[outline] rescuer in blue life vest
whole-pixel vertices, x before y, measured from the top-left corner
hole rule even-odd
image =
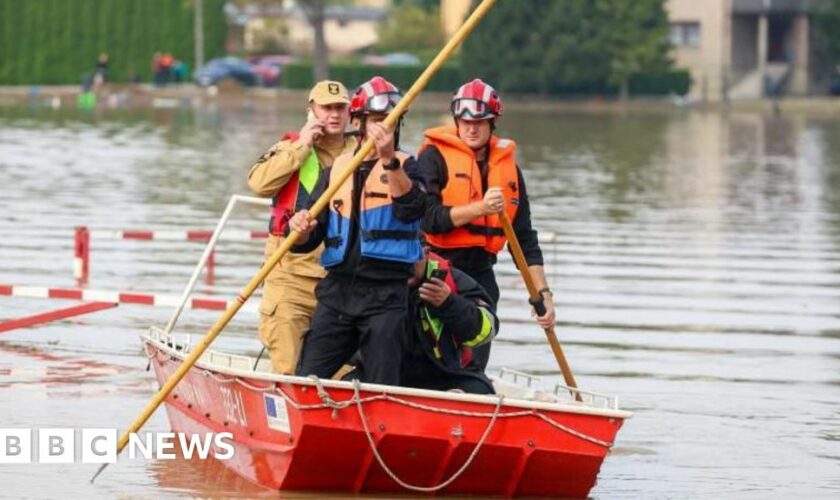
[[[290,227],[302,234],[292,252],[305,252],[323,242],[325,248],[320,261],[328,273],[316,287],[317,305],[311,327],[306,334],[296,375],[330,378],[357,352],[365,368],[363,382],[395,385],[399,383],[402,356],[406,335],[406,321],[409,290],[405,282],[413,275],[413,265],[423,257],[418,229],[425,205],[423,180],[414,158],[398,150],[399,124],[391,131],[381,123],[402,97],[399,89],[382,77],[375,77],[359,87],[350,104],[351,119],[361,134],[361,143],[371,137],[376,148],[335,194],[317,220],[312,220],[307,210],[298,211],[290,220]],[[337,157],[329,175],[329,184],[335,183],[352,158],[351,153]]]

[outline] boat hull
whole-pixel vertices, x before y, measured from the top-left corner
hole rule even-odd
[[[627,412],[568,409],[545,409],[545,405],[529,408],[490,398],[430,391],[390,390],[386,387],[330,383],[314,385],[311,380],[292,377],[274,377],[218,368],[207,362],[192,368],[165,401],[173,431],[194,434],[229,432],[233,435],[234,455],[223,463],[247,480],[271,489],[327,491],[358,493],[409,493],[379,463],[370,444],[371,439],[382,461],[398,479],[416,486],[433,487],[447,480],[469,460],[466,470],[438,494],[473,495],[586,497],[595,483],[601,465]],[[161,385],[177,368],[183,357],[172,348],[147,340],[145,345]],[[364,403],[354,403],[355,390]]]

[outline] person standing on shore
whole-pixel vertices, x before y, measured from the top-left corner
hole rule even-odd
[[[503,210],[511,222],[535,281],[545,299],[546,313],[536,319],[541,327],[546,328],[554,324],[555,316],[552,293],[548,287],[543,267],[543,259],[536,231],[532,228],[529,203],[524,178],[515,158],[516,144],[511,140],[495,136],[496,120],[502,115],[502,103],[495,89],[478,78],[461,86],[453,95],[450,106],[455,125],[433,128],[425,131],[425,140],[421,147],[418,161],[427,181],[429,206],[423,219],[423,230],[432,251],[445,258],[474,279],[487,291],[496,308],[500,293],[493,268],[497,260],[497,255],[506,242],[499,215]],[[476,362],[483,371],[489,359],[490,342],[475,349]]]
[[[335,158],[346,153],[352,154],[357,144],[355,139],[346,135],[345,130],[349,120],[349,94],[344,85],[336,81],[321,81],[311,89],[307,107],[307,120],[299,132],[287,132],[282,139],[259,158],[249,171],[248,185],[255,194],[273,198],[269,226],[270,235],[265,248],[266,257],[272,254],[282,243],[289,231],[287,222],[294,213],[310,207],[320,185],[326,182],[324,171],[333,165]],[[314,287],[326,273],[318,261],[324,246],[319,245],[307,253],[287,253],[265,280],[259,320],[259,337],[269,353],[274,371],[285,374],[293,374],[298,358],[304,332],[309,328],[316,304]]]
[[[93,79],[93,88],[94,92],[99,92],[102,88],[105,82],[106,81],[109,63],[109,57],[107,53],[102,53],[98,56]]]

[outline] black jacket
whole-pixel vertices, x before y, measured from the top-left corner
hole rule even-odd
[[[439,308],[428,306],[420,300],[417,288],[413,289],[410,295],[409,316],[409,337],[406,343],[407,348],[402,367],[402,385],[413,387],[441,390],[458,388],[466,392],[493,393],[492,385],[481,369],[472,361],[462,367],[462,355],[468,347],[464,344],[477,340],[487,317],[491,328],[482,343],[491,342],[498,328],[498,321],[490,297],[478,283],[460,270],[452,268],[451,272],[457,289]],[[423,328],[423,307],[428,307],[430,315],[440,318],[443,328],[437,343],[438,355],[435,351],[436,343],[431,333]]]

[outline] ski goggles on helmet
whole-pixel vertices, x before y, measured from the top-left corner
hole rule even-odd
[[[451,111],[454,117],[459,118],[463,118],[479,120],[495,118],[497,116],[488,105],[486,102],[475,99],[461,98],[452,102],[451,107]]]
[[[370,113],[386,113],[393,109],[399,103],[402,98],[401,94],[397,92],[390,92],[386,93],[378,94],[367,99],[365,106],[365,112]]]

